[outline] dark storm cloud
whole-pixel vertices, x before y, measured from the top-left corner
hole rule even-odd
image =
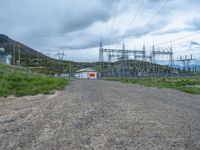
[[[60,31],[62,33],[70,32],[80,30],[86,28],[96,22],[104,22],[108,21],[111,16],[112,18],[109,8],[110,7],[112,6],[110,2],[108,3],[104,3],[100,1],[97,4],[97,1],[93,1],[85,7],[80,4],[77,11],[76,9],[68,12],[67,13],[65,18],[62,22],[61,28]],[[106,4],[108,5],[103,5]]]
[[[73,50],[80,49],[85,49],[89,48],[98,47],[100,43],[100,41],[104,43],[106,45],[110,45],[120,41],[120,34],[118,30],[114,30],[112,33],[112,37],[106,36],[100,38],[99,36],[92,34],[84,30],[81,31],[75,32],[62,36],[64,37],[61,37],[69,42],[64,43],[64,42],[59,44],[62,45],[58,48],[63,49],[69,49]],[[63,41],[62,39],[61,41]],[[74,40],[75,39],[77,40]]]
[[[11,37],[18,38],[20,37],[21,40],[25,40],[26,42],[35,44],[40,39],[44,40],[50,37],[56,37],[60,35],[81,30],[86,29],[96,22],[104,22],[108,21],[111,16],[111,11],[113,0],[105,1],[107,0],[98,0],[92,1],[78,0],[74,1],[70,0],[66,1],[67,0],[59,0],[59,2],[54,0],[21,0],[17,1],[9,0],[0,0],[0,6],[1,12],[5,12],[0,14],[1,24],[0,32],[6,34],[11,35]]]
[[[92,25],[98,22],[106,22],[114,17],[113,8],[113,4],[115,4],[116,0],[94,0],[87,2],[87,4],[85,0],[76,0],[76,2],[69,0],[61,0],[58,2],[54,0],[20,0],[14,3],[13,0],[2,0],[0,3],[0,9],[4,12],[9,12],[7,13],[1,13],[0,16],[3,20],[1,26],[4,27],[0,29],[1,33],[3,31],[7,34],[14,38],[21,40],[29,45],[37,48],[44,47],[54,47],[70,49],[84,49],[98,46],[99,38],[97,34],[96,35],[91,33],[87,29]],[[133,36],[137,38],[150,33],[154,31],[160,24],[158,25],[151,25],[144,28],[140,27],[136,29],[132,29],[125,33],[125,37]],[[112,33],[111,37],[107,34],[102,39],[107,45],[112,44],[120,39],[119,33]],[[127,9],[133,7],[133,1],[123,1],[121,0],[120,3],[121,8],[118,9],[120,15],[122,10],[123,11],[122,7]],[[154,0],[150,0],[146,1],[146,6],[155,6],[162,4],[162,1]],[[126,3],[129,2],[130,5]]]
[[[94,0],[90,1],[80,0],[72,1],[74,0],[59,0],[59,2],[52,0],[21,0],[13,2],[13,0],[0,0],[0,8],[2,12],[9,12],[7,13],[1,13],[0,17],[2,20],[0,32],[7,34],[14,38],[17,38],[32,46],[37,45],[45,47],[45,45],[54,46],[52,45],[58,46],[60,43],[62,48],[67,47],[65,48],[75,49],[84,48],[82,49],[93,47],[97,45],[98,38],[96,34],[85,33],[90,26],[98,22],[106,22],[114,17],[113,6],[116,2],[116,0]],[[134,36],[137,37],[148,34],[154,31],[160,24],[156,25],[151,25],[144,28],[140,27],[137,29],[132,29],[125,34],[126,37]],[[123,1],[121,0],[120,3],[121,8],[118,9],[120,15],[125,7],[127,9],[133,7],[135,3],[131,0]],[[159,0],[148,0],[145,7],[152,9],[163,4],[163,1]],[[114,43],[113,37],[119,39],[119,35],[113,34],[110,40],[109,37],[103,37],[107,44],[111,44]],[[79,31],[79,35],[75,33]],[[72,35],[71,32],[76,32]],[[63,43],[65,42],[63,47]],[[161,12],[165,13],[164,11]]]
[[[188,0],[144,0],[144,5],[136,20],[136,25],[131,26],[129,30],[124,33],[120,27],[120,25],[127,26],[136,12],[142,0],[137,1],[129,0],[120,0],[115,27],[111,36],[108,35],[111,27],[111,24],[116,14],[116,0],[57,0],[0,0],[0,11],[1,9],[0,18],[0,33],[6,34],[11,37],[24,43],[34,48],[41,49],[46,49],[50,48],[55,49],[69,49],[73,50],[80,49],[85,49],[99,46],[100,37],[102,33],[101,39],[105,45],[116,44],[120,42],[122,34],[124,34],[124,38],[140,38],[146,35],[162,35],[182,32],[183,30],[188,31],[195,31],[200,30],[200,18],[197,17],[199,13],[198,9],[200,6],[200,1],[196,0],[192,1]],[[161,30],[177,19],[181,19],[181,16],[188,13],[192,14],[186,23],[185,21],[186,27],[175,26],[166,30]],[[126,19],[123,20],[124,14],[126,14]],[[105,32],[102,28],[106,28]],[[167,2],[165,6],[161,7]],[[159,8],[161,8],[159,12]]]

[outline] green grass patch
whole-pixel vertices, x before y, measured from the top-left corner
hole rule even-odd
[[[167,88],[174,89],[189,93],[194,94],[200,94],[200,78],[120,78],[122,79],[116,78],[107,78],[104,80],[119,81],[125,83],[129,83],[138,84],[146,86],[162,88]]]
[[[13,95],[17,96],[34,95],[41,93],[48,94],[48,93],[52,93],[52,90],[60,90],[64,88],[69,82],[69,79],[63,78],[59,78],[47,76],[39,74],[35,74],[27,71],[21,68],[21,69],[6,65],[0,63],[0,96],[6,96]]]

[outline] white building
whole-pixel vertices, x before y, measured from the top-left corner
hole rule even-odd
[[[4,48],[0,48],[0,52],[5,52],[5,49]]]
[[[11,55],[0,55],[0,62],[7,64],[11,64]]]
[[[97,79],[98,77],[98,73],[95,69],[91,68],[84,68],[86,69],[82,69],[77,71],[76,72],[74,76],[79,79]]]
[[[11,57],[13,56],[9,55],[5,55],[4,52],[5,54],[5,49],[4,48],[0,48],[0,62],[7,64],[11,64]]]

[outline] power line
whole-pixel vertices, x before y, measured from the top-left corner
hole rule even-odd
[[[156,12],[152,17],[146,24],[146,26],[152,23],[157,16],[161,11],[167,4],[170,0],[165,0],[165,1],[162,5],[158,10],[157,12],[156,10]]]
[[[149,22],[146,23],[146,27],[147,25],[151,25],[151,24],[161,11],[167,4],[170,0],[165,0],[163,4],[161,6],[153,16],[149,21]]]
[[[178,38],[173,39],[168,41],[156,44],[156,46],[161,46],[166,44],[170,44],[168,43],[175,45],[185,43],[189,41],[183,42],[173,43],[171,42],[178,41],[184,39],[185,39],[194,35],[198,33],[199,32],[200,32],[200,31],[194,33],[193,33],[183,36],[182,36]],[[192,39],[195,40],[200,39],[198,38],[194,38],[196,39]],[[150,46],[148,47],[147,48],[147,49],[152,47]],[[153,43],[153,45],[154,45],[154,44]]]
[[[149,21],[146,25],[151,24],[155,18],[156,18],[161,11],[167,4],[169,1],[170,0],[165,0],[165,2],[163,4],[154,15]]]
[[[172,42],[181,40],[192,36],[198,33],[199,32],[200,32],[199,30],[198,32],[192,33],[185,36],[179,37],[180,38],[176,38],[172,40],[171,40],[161,43],[160,43],[156,45],[164,45]]]
[[[124,40],[124,34],[129,30],[132,25],[134,25],[138,16],[142,10],[143,7],[146,0],[142,0],[142,1],[139,6],[137,10],[129,24],[126,29],[122,37],[122,40]]]
[[[174,45],[178,45],[176,46],[172,46],[174,47],[178,47],[179,44],[182,44],[187,43],[191,41],[190,39],[190,41],[186,41],[173,44]],[[200,39],[199,36],[198,38],[192,39],[193,40],[197,40]]]
[[[21,46],[19,42],[18,49],[18,61],[19,65],[18,63],[19,67],[21,64]]]
[[[114,10],[116,10],[116,14],[114,16],[113,22],[112,23],[110,32],[109,36],[109,40],[111,43],[111,35],[114,29],[115,24],[118,12],[118,8],[119,6],[120,0],[117,0],[115,1],[116,5],[116,9],[114,6]]]

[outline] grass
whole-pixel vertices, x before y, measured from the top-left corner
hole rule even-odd
[[[51,77],[39,74],[35,74],[27,71],[26,70],[10,66],[0,63],[0,96],[4,96],[5,97],[11,95],[20,96],[31,95],[35,95],[41,93],[47,94],[52,93],[52,90],[60,90],[64,88],[69,82],[69,80],[65,78],[59,78]]]
[[[187,93],[196,94],[200,94],[200,78],[194,78],[190,77],[192,78],[125,78],[121,79],[115,78],[108,78],[104,80],[106,80],[119,81],[125,83],[129,83],[138,84],[151,87],[163,88],[167,88],[179,90]]]

